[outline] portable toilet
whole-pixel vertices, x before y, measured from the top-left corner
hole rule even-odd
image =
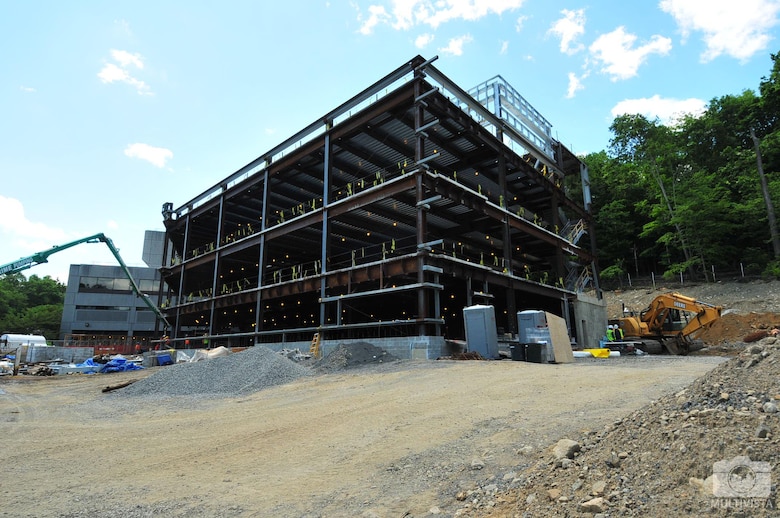
[[[495,359],[499,358],[497,330],[494,307],[489,305],[476,305],[472,306],[464,307],[463,311],[465,327],[467,346],[468,351],[478,352],[483,358],[491,359]]]
[[[540,310],[525,310],[517,313],[518,333],[520,343],[550,343],[550,333],[545,312]]]
[[[545,312],[540,310],[525,310],[517,313],[518,333],[520,344],[525,350],[526,361],[538,363],[547,363],[551,358],[551,336]]]

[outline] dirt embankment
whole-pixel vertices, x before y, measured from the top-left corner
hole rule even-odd
[[[732,345],[759,331],[767,331],[780,326],[780,281],[752,281],[750,282],[723,282],[683,285],[658,285],[656,289],[630,289],[605,292],[605,296],[609,318],[619,318],[624,307],[634,311],[640,311],[648,306],[653,299],[660,294],[673,291],[713,305],[723,306],[723,317],[697,337],[707,344],[714,346]]]

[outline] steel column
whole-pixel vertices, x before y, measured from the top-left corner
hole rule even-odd
[[[427,167],[420,166],[415,174],[416,216],[416,237],[418,249],[427,241],[427,212],[422,203],[425,198],[423,179]],[[425,115],[424,104],[417,102],[414,111],[416,137],[415,148],[415,160],[419,165],[425,158],[425,135],[420,130],[425,124]],[[417,291],[417,317],[421,322],[428,317],[427,290],[421,286]],[[424,73],[421,67],[415,70],[414,97],[419,98],[423,93],[422,88]],[[425,281],[424,267],[425,263],[425,255],[421,254],[418,260],[417,282],[422,286]],[[423,337],[426,333],[426,326],[423,322],[418,327],[418,334]]]
[[[265,249],[265,233],[268,217],[268,204],[271,160],[267,159],[265,164],[265,168],[263,180],[262,206],[261,211],[260,240],[258,248],[258,287],[255,315],[255,332],[261,331],[262,327],[264,310],[262,303],[262,297],[266,262]]]
[[[320,286],[320,306],[319,325],[322,326],[326,325],[326,302],[324,301],[327,295],[327,288],[325,280],[327,269],[329,245],[330,225],[330,215],[329,211],[330,201],[332,156],[332,148],[331,133],[333,120],[325,120],[326,131],[324,136],[323,179],[323,191],[322,196],[323,202],[322,213],[322,232],[320,268],[321,281]]]
[[[222,232],[224,209],[224,199],[225,197],[223,189],[219,199],[217,227],[216,244],[217,251],[214,256],[214,264],[212,286],[212,293],[210,307],[209,328],[208,332],[211,336],[213,333],[214,327],[215,305],[215,298],[218,292],[217,289],[217,284],[219,276],[219,264],[221,255],[220,244]]]

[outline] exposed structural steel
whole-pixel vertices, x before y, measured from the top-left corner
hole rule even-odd
[[[62,245],[54,246],[48,250],[42,251],[8,264],[0,266],[0,275],[16,273],[27,269],[39,264],[46,263],[51,255],[83,243],[92,243],[103,242],[109,249],[112,254],[119,264],[122,270],[129,282],[135,295],[141,298],[144,302],[154,313],[167,329],[170,325],[162,311],[150,300],[149,296],[143,293],[132,276],[127,266],[121,257],[118,250],[113,243],[113,241],[102,233],[79,239]]]
[[[487,300],[496,307],[497,323],[508,332],[516,331],[515,312],[530,307],[565,313],[567,304],[588,282],[596,282],[593,237],[585,247],[578,242],[590,226],[587,168],[567,149],[550,136],[549,124],[499,77],[475,89],[473,98],[419,55],[367,89],[177,209],[167,202],[162,210],[173,259],[162,271],[170,291],[164,304],[176,336],[199,334],[263,341],[310,339],[315,330],[332,337],[393,336],[427,336],[463,337],[462,307]]]

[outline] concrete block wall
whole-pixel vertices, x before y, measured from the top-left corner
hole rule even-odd
[[[48,346],[44,347],[24,347],[20,354],[20,361],[23,363],[30,363],[49,362],[55,360],[61,360],[67,363],[81,363],[87,359],[94,357],[94,349],[91,347],[69,347]]]
[[[599,347],[599,340],[604,336],[607,320],[607,313],[606,300],[585,294],[580,293],[573,302],[576,321],[577,340],[579,348],[595,348]]]

